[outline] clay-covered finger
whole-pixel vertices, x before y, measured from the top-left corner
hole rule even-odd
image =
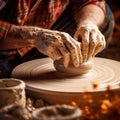
[[[80,66],[79,65],[79,58],[77,49],[76,44],[72,41],[75,41],[72,37],[67,34],[63,34],[66,35],[64,37],[64,41],[65,45],[68,49],[69,50],[72,61],[73,65],[76,67]]]
[[[94,53],[95,49],[97,45],[97,34],[93,32],[90,34],[90,40],[89,49],[88,56],[88,60],[91,59]]]
[[[76,53],[78,57],[78,64],[76,65],[76,67],[79,67],[80,65],[83,62],[82,52],[81,52],[81,43],[77,41],[73,41],[76,47],[77,53]],[[73,54],[74,55],[74,54]],[[74,57],[74,56],[73,56]]]
[[[79,60],[79,64],[81,64],[83,62],[83,58],[81,48],[81,42],[75,41],[73,41],[76,46],[78,53]]]
[[[98,43],[95,49],[93,56],[97,55],[99,53],[105,48],[105,43],[103,35],[102,37],[98,35],[97,40],[98,38]]]
[[[74,35],[74,39],[78,41],[79,37],[80,31],[76,31],[76,33]]]
[[[67,44],[68,49],[69,48],[71,55],[72,62],[75,67],[79,67],[79,62],[80,64],[79,57],[79,53],[76,45],[74,44],[72,44],[72,46],[69,44]],[[71,39],[72,39],[72,38],[71,37]]]
[[[77,46],[78,55],[79,59],[79,63],[82,64],[83,60],[83,58],[81,48],[81,44],[80,42]]]
[[[67,68],[70,62],[70,53],[69,52],[63,43],[61,43],[58,47],[58,48],[61,53],[63,57],[64,61],[63,63],[65,68]]]
[[[102,37],[103,49],[106,47],[106,41],[104,35],[102,35]]]
[[[83,62],[86,62],[88,57],[89,43],[89,31],[86,30],[83,34],[82,37],[82,47],[81,45],[82,49]]]

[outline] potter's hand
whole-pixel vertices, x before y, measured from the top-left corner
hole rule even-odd
[[[81,61],[80,59],[81,54],[80,47],[80,43],[72,38],[70,35],[64,32],[55,31],[46,29],[43,29],[41,33],[40,31],[37,36],[37,38],[36,45],[35,45],[38,50],[44,54],[50,57],[54,60],[59,60],[57,59],[63,58],[64,60],[64,66],[67,67],[70,61],[71,62],[72,62],[75,67],[78,67],[79,66]]]
[[[74,36],[75,39],[81,42],[81,50],[83,58],[83,62],[87,61],[88,60],[92,57],[96,55],[96,54],[100,52],[104,49],[106,44],[105,39],[101,32],[99,30],[97,26],[91,22],[87,22],[87,23],[80,25],[76,32]]]

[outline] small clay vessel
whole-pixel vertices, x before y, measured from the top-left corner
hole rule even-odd
[[[8,105],[15,104],[17,104],[24,107],[26,103],[25,88],[25,83],[21,80],[13,78],[3,78],[5,79],[0,79],[0,108],[4,107]]]

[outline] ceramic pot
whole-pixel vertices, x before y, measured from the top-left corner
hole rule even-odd
[[[24,107],[26,103],[25,88],[25,84],[22,80],[11,78],[3,78],[5,79],[0,79],[0,108],[1,108],[8,105],[13,104],[17,104]]]

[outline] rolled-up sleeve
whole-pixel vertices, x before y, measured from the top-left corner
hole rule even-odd
[[[72,0],[73,7],[73,11],[74,13],[75,9],[79,9],[85,6],[85,5],[92,4],[93,4],[99,7],[105,12],[106,12],[105,9],[105,0]]]

